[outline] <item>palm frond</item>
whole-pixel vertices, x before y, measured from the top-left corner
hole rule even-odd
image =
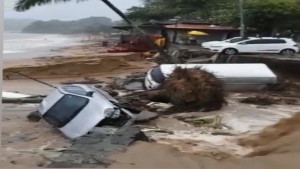
[[[71,0],[18,0],[14,8],[15,8],[16,11],[25,11],[37,5],[39,6],[42,5],[52,3],[64,2],[73,1]],[[79,1],[85,1],[83,0],[76,0]]]

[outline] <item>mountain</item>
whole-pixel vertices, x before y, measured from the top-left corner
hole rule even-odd
[[[110,32],[113,30],[111,28],[112,24],[112,20],[106,17],[89,17],[91,18],[87,18],[73,21],[62,21],[58,20],[44,21],[36,21],[32,23],[26,27],[21,31],[24,33],[30,33],[61,34],[80,34],[84,33],[91,34],[98,34],[101,32],[106,32],[104,33]]]
[[[14,32],[21,32],[25,27],[29,25],[35,21],[37,20],[31,19],[12,19],[6,18],[8,19],[4,19],[4,29],[5,31]]]

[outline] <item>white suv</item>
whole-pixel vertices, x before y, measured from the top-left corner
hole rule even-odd
[[[230,55],[233,55],[239,53],[277,53],[279,54],[291,56],[298,52],[299,52],[299,48],[296,42],[295,43],[292,39],[286,38],[279,38],[265,37],[263,38],[251,39],[240,41],[233,43],[221,43],[210,46],[209,49],[214,52],[223,53]]]
[[[232,38],[221,41],[212,41],[204,42],[201,44],[203,48],[207,48],[207,49],[211,47],[212,46],[223,43],[235,43],[241,41],[252,39],[259,39],[255,37],[249,37],[245,38],[239,37],[234,37]]]

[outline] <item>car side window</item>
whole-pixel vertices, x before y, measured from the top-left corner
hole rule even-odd
[[[279,44],[286,43],[286,41],[282,39],[267,39],[266,42],[267,43]]]
[[[249,40],[251,41],[247,41],[243,44],[262,44],[264,42],[261,40]]]
[[[286,41],[282,39],[260,39],[256,40],[251,40],[244,43],[246,44],[277,44],[286,43]]]
[[[59,128],[63,127],[64,126],[72,120],[88,103],[89,101],[90,100],[86,98],[73,95],[68,95],[63,96],[58,102],[45,113],[44,118],[51,124]]]

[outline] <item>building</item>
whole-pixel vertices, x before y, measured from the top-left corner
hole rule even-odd
[[[201,43],[207,41],[218,40],[222,40],[236,36],[239,36],[239,29],[229,26],[212,25],[212,24],[200,22],[181,22],[177,24],[172,23],[160,22],[161,23],[156,23],[154,24],[150,23],[146,23],[139,25],[139,29],[140,27],[145,33],[150,34],[159,34],[165,37],[167,37],[168,41],[168,42],[183,43],[184,43],[182,39],[181,40],[182,35],[186,34],[187,32],[195,30],[204,32],[208,34],[207,36],[203,36],[197,37],[199,43]],[[138,32],[131,27],[133,26],[114,26],[113,28],[127,32],[127,36],[134,36],[139,34],[139,32]]]

